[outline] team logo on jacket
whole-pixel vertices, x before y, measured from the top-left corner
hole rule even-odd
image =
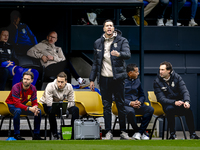
[[[171,85],[173,88],[175,85],[175,83],[173,81]]]
[[[8,54],[11,54],[11,50],[9,49],[7,49]]]
[[[117,43],[114,43],[114,47],[117,48]]]
[[[162,87],[160,88],[164,91],[167,91],[167,87]]]

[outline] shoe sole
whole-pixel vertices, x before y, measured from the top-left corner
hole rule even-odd
[[[80,89],[82,89],[86,87],[90,86],[90,84],[84,86],[80,86]]]
[[[134,17],[135,16],[132,17],[136,25],[139,26],[139,25]]]

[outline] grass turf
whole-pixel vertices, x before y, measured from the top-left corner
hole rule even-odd
[[[122,150],[128,150],[135,149],[139,150],[143,149],[148,150],[172,150],[176,149],[184,150],[188,149],[191,150],[196,149],[200,150],[200,141],[198,140],[150,140],[146,141],[124,140],[111,140],[107,141],[103,140],[66,140],[58,141],[60,140],[55,141],[50,140],[46,141],[0,141],[0,150],[41,150],[39,149],[46,150],[66,150],[64,149],[71,150]]]

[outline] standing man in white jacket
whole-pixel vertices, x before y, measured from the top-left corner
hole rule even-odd
[[[44,109],[47,114],[49,114],[50,129],[54,137],[54,139],[59,139],[59,137],[57,131],[57,125],[56,118],[54,113],[51,113],[52,105],[52,103],[61,101],[66,100],[68,101],[68,105],[67,108],[70,114],[72,114],[71,122],[72,128],[73,129],[75,119],[79,119],[79,108],[75,106],[74,97],[74,92],[71,84],[67,83],[67,75],[63,72],[62,72],[57,75],[57,79],[54,80],[54,82],[50,82],[47,86],[43,95],[39,101],[43,104]],[[73,137],[73,131],[72,133],[72,139]]]

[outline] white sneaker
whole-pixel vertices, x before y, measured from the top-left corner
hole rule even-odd
[[[149,137],[143,133],[141,137],[141,140],[149,140]]]
[[[161,19],[157,19],[157,26],[164,26],[163,19],[162,17]]]
[[[126,16],[125,18],[124,16],[121,12],[120,14],[120,21],[125,21],[126,20]]]
[[[82,89],[89,86],[91,84],[89,82],[84,79],[81,80],[83,81],[78,81],[80,89]]]
[[[165,25],[166,26],[173,26],[173,20],[171,19],[167,19],[167,21]],[[182,24],[177,22],[177,26],[182,26],[180,25]]]
[[[88,19],[89,20],[91,24],[95,25],[99,25],[98,24],[96,20],[97,16],[96,13],[87,13]]]
[[[111,132],[112,131],[110,131],[106,133],[105,138],[101,138],[104,140],[113,140],[113,136]]]
[[[136,140],[141,140],[141,134],[138,132],[137,132],[131,137],[134,138]]]
[[[189,22],[189,25],[187,26],[198,26],[198,24],[193,20],[195,19],[191,19]]]
[[[126,132],[122,131],[122,134],[120,134],[120,140],[130,140],[131,139]]]

